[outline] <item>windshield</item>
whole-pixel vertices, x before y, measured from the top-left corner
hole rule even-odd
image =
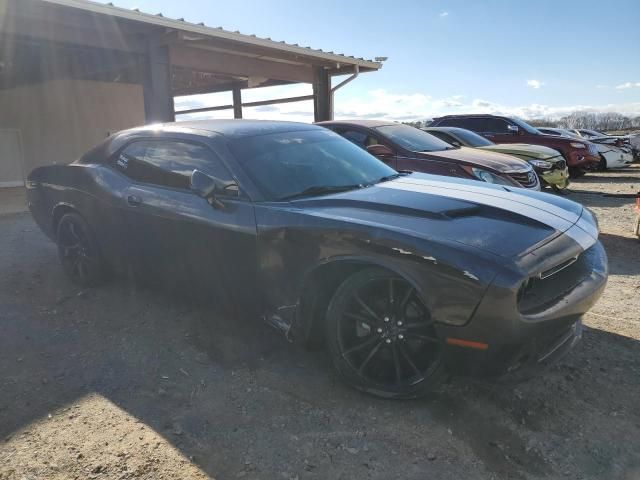
[[[375,130],[386,136],[390,140],[395,143],[408,150],[416,152],[422,152],[441,151],[455,148],[449,144],[430,134],[414,127],[406,125],[399,124],[397,125],[389,125],[376,127]]]
[[[527,123],[523,120],[518,117],[512,117],[511,120],[521,128],[530,134],[539,135],[541,134],[541,132]]]
[[[323,193],[322,188],[338,190],[342,187],[355,188],[379,182],[383,178],[397,174],[394,170],[359,147],[330,130],[319,129],[280,133],[237,139],[230,142],[229,147],[232,152],[245,171],[267,200],[274,201],[296,196],[302,192]]]
[[[494,143],[479,135],[471,131],[464,129],[459,129],[454,132],[467,146],[474,147],[478,147],[489,146],[494,145]]]

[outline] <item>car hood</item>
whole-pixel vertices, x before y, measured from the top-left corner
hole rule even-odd
[[[417,152],[417,155],[434,158],[452,160],[469,164],[473,166],[478,166],[494,170],[502,173],[518,171],[528,171],[531,167],[524,161],[509,155],[466,147],[461,147],[455,149],[432,152]]]
[[[291,205],[311,215],[365,226],[374,229],[377,236],[381,230],[390,230],[432,241],[444,240],[469,246],[500,256],[512,258],[530,252],[557,236],[566,235],[586,250],[597,240],[598,232],[590,213],[586,213],[582,206],[570,200],[543,193],[427,174],[413,174],[365,188],[325,196],[293,201]]]
[[[510,154],[548,161],[556,157],[558,161],[562,159],[561,153],[549,147],[526,144],[497,144],[478,148],[483,150],[487,150],[506,154]]]

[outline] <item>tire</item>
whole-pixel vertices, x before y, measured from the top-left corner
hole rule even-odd
[[[98,244],[91,229],[85,220],[78,213],[66,213],[59,221],[56,230],[59,259],[67,276],[76,284],[85,287],[95,286],[103,282],[106,277],[106,266]]]
[[[552,185],[551,187],[554,192],[559,195],[565,196],[570,194],[571,192],[568,187],[562,188],[561,188],[556,185]]]
[[[347,278],[338,288],[329,305],[326,318],[326,338],[333,364],[344,381],[357,389],[380,397],[406,399],[424,396],[440,385],[446,377],[443,362],[443,343],[438,337],[434,324],[424,303],[419,299],[413,286],[401,277],[390,271],[374,267],[362,270]]]
[[[598,165],[598,166],[597,170],[602,172],[607,170],[607,162],[605,157],[601,154],[600,155],[601,159]]]
[[[586,172],[582,169],[578,167],[569,167],[569,174],[570,178],[574,179],[583,176]]]

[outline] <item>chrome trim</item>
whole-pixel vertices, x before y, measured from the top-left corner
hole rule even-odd
[[[576,255],[576,256],[565,261],[551,268],[539,273],[538,277],[542,280],[550,277],[570,266],[578,260],[579,256],[580,255]]]

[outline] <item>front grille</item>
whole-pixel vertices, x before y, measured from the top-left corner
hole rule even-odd
[[[509,176],[518,183],[525,188],[534,188],[538,183],[537,176],[533,170],[522,172],[515,172],[509,173]]]
[[[598,254],[596,244],[577,257],[568,259],[558,265],[547,270],[535,277],[530,278],[520,289],[518,296],[518,305],[520,312],[526,315],[542,311],[550,307],[568,294],[592,274],[594,256]]]

